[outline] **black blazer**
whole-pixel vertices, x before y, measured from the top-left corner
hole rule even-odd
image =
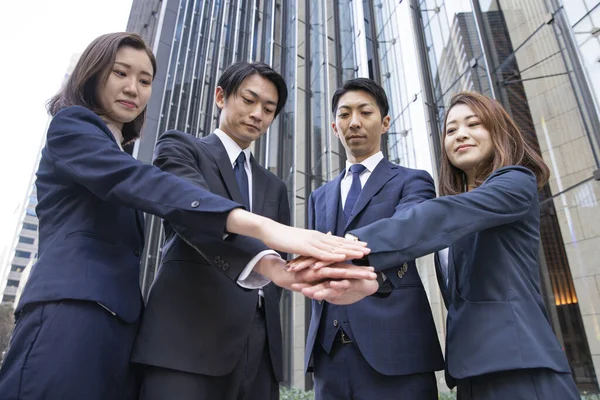
[[[197,251],[188,245],[186,236],[177,234],[178,227],[165,221],[166,240],[159,270],[150,292],[132,360],[136,362],[188,372],[214,376],[221,376],[231,372],[241,356],[254,318],[258,297],[258,290],[247,290],[236,284],[237,277],[251,259],[267,247],[255,239],[237,236],[238,244],[235,250],[224,252],[212,259],[203,255],[207,247],[199,246]],[[178,131],[169,131],[162,135],[157,144],[154,163],[162,169],[184,178],[221,196],[242,201],[229,158],[221,141],[214,133],[201,139]],[[253,212],[288,225],[290,217],[286,186],[280,179],[257,163],[252,156]],[[282,381],[282,352],[279,307],[280,290],[272,283],[264,288],[268,341],[273,368],[277,379]]]
[[[98,115],[84,107],[74,106],[63,109],[54,116],[49,127],[38,170],[36,183],[39,202],[36,209],[39,220],[39,259],[33,267],[16,312],[27,304],[66,299],[97,301],[127,323],[138,319],[143,306],[139,285],[139,268],[140,256],[144,243],[142,211],[156,215],[176,223],[192,244],[199,245],[210,241],[210,254],[221,254],[236,246],[237,235],[228,242],[222,240],[228,211],[239,205],[203,190],[182,179],[140,162],[120,150],[111,132]]]
[[[462,379],[494,372],[530,368],[548,368],[561,373],[571,372],[566,357],[552,330],[546,311],[540,288],[538,253],[540,237],[539,228],[539,207],[536,179],[531,170],[518,166],[500,168],[490,175],[481,186],[469,192],[423,202],[402,213],[350,232],[368,242],[371,253],[367,256],[373,265],[383,268],[439,250],[449,246],[448,286],[442,285],[442,290],[448,309],[446,342],[447,370],[453,378]]]

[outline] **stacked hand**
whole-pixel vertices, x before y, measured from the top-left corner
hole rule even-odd
[[[343,262],[362,258],[370,252],[365,242],[356,241],[318,232],[286,226],[264,217],[259,216],[238,208],[229,213],[226,226],[227,231],[257,238],[273,249],[293,254],[298,254],[305,257],[294,260],[293,267],[288,269],[283,260],[275,256],[264,256],[253,270],[270,279],[279,286],[301,292],[308,297],[319,300],[324,300],[337,304],[351,304],[375,292],[378,286],[373,268],[356,266]]]
[[[254,270],[266,276],[279,286],[299,292],[312,299],[323,300],[336,304],[350,304],[374,293],[378,290],[377,276],[372,267],[355,266],[344,261],[362,258],[370,252],[366,243],[352,240],[312,231],[276,224],[265,230],[266,235],[261,238],[267,245],[275,249],[302,255],[286,265],[285,261],[275,256],[264,257]]]

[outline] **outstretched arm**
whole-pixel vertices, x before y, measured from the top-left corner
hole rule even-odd
[[[524,167],[512,166],[502,168],[496,171],[479,187],[469,192],[451,196],[445,196],[418,204],[406,211],[391,218],[383,219],[350,232],[361,240],[369,242],[370,251],[369,262],[381,268],[388,268],[402,261],[414,259],[450,246],[464,236],[493,227],[515,222],[528,213],[537,198],[537,185],[535,175]]]
[[[216,266],[220,263],[226,262],[229,268],[222,270],[230,279],[237,280],[250,261],[259,261],[253,258],[269,248],[257,239],[239,235],[229,235],[224,239],[220,237],[204,237],[204,243],[192,243],[193,238],[188,237],[185,228],[173,221],[167,221],[172,229],[178,234],[180,238],[195,248],[207,261]],[[153,163],[162,170],[169,173],[182,178],[191,183],[208,191],[210,190],[203,172],[200,167],[197,159],[198,153],[196,149],[196,138],[188,134],[177,131],[166,131],[159,139],[156,146]],[[265,281],[261,286],[269,282]]]
[[[445,248],[466,235],[519,220],[530,210],[537,197],[537,186],[535,177],[531,171],[522,167],[513,166],[500,169],[493,173],[483,185],[473,191],[453,196],[447,196],[423,202],[406,211],[350,232],[357,237],[368,242],[371,252],[368,257],[369,261],[380,268],[389,268],[404,260],[410,260]],[[349,296],[361,295],[369,292],[371,283],[351,286],[351,282],[327,283],[293,286],[308,297],[320,300],[335,301],[341,299],[345,302]]]

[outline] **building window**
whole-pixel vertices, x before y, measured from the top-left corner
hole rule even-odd
[[[13,295],[4,295],[3,298],[2,302],[5,303],[11,303],[15,301],[15,296]]]
[[[18,287],[19,283],[19,281],[17,280],[9,279],[7,282],[7,287]]]
[[[11,271],[15,272],[19,272],[19,273],[23,272],[23,271],[25,267],[20,265],[14,264],[12,264],[11,267]]]
[[[16,250],[15,253],[15,257],[28,258],[32,257],[31,256],[31,252],[24,251],[18,250]]]
[[[35,224],[27,223],[23,223],[22,228],[28,230],[37,231],[38,226]]]
[[[19,243],[32,244],[34,243],[34,238],[27,237],[21,236],[19,238]]]
[[[34,209],[32,208],[27,208],[26,210],[26,214],[32,216],[36,217],[36,214]]]

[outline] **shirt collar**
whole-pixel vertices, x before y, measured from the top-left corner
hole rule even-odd
[[[373,171],[379,163],[383,158],[383,152],[379,151],[361,162],[362,165],[365,166],[369,173],[372,173]],[[349,169],[353,164],[347,160],[346,159],[345,176],[347,178]]]
[[[243,149],[229,136],[221,130],[217,128],[214,132],[215,134],[221,141],[224,146],[230,160],[232,166],[235,164],[236,160],[239,155],[241,151],[244,151],[246,158],[246,162],[249,163],[251,155],[250,147]]]

